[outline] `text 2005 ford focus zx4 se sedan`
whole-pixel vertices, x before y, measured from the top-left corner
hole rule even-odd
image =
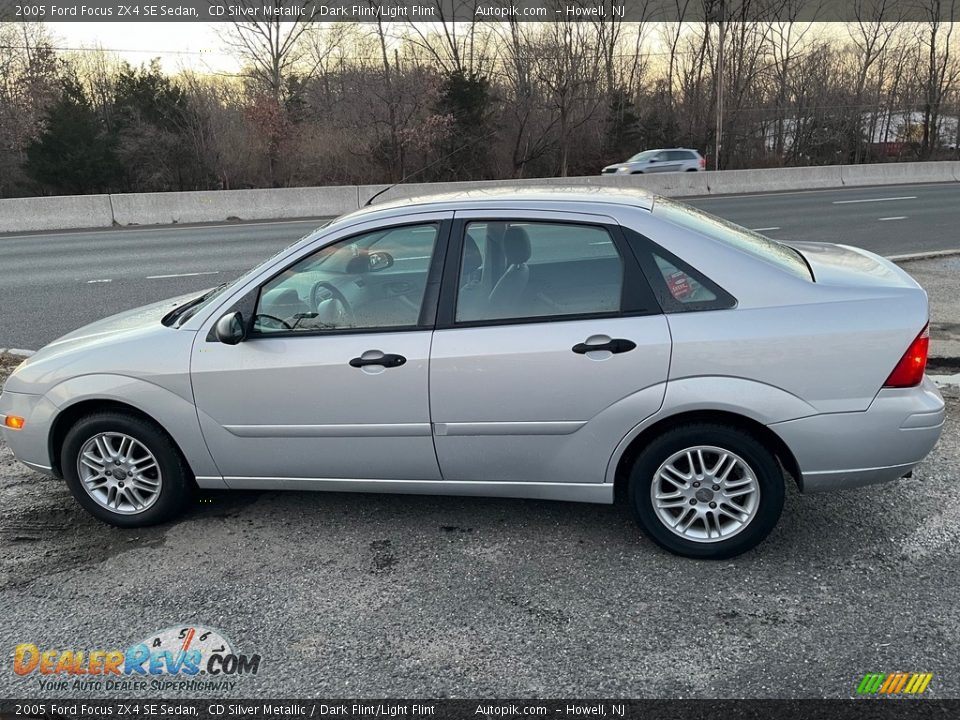
[[[611,503],[621,487],[647,536],[674,553],[701,558],[727,558],[754,547],[772,530],[781,512],[788,480],[805,492],[844,488],[897,479],[911,471],[936,445],[944,420],[944,400],[924,374],[928,341],[927,295],[909,276],[881,256],[828,242],[785,245],[675,202],[629,190],[552,188],[459,193],[374,206],[340,217],[233,282],[199,297],[149,306],[94,323],[45,347],[11,374],[0,397],[4,437],[18,458],[33,468],[63,477],[79,502],[99,519],[125,528],[157,523],[180,511],[192,488],[286,489],[499,496]]]

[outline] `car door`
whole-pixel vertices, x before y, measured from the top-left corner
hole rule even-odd
[[[369,227],[304,253],[282,267],[271,270],[245,294],[237,306],[246,310],[247,339],[233,346],[217,342],[210,333],[196,341],[192,363],[192,381],[203,435],[226,482],[233,487],[264,486],[272,478],[278,487],[310,486],[305,480],[342,479],[439,480],[440,474],[432,442],[428,400],[429,351],[450,213],[422,213],[414,219],[384,227]]]
[[[670,354],[670,337],[667,323],[613,220],[604,216],[540,211],[510,214],[479,212],[457,212],[444,279],[440,311],[431,353],[430,384],[434,440],[444,480],[528,483],[602,483],[615,447],[631,428],[658,410],[663,399]]]
[[[683,150],[668,151],[672,167],[672,171],[681,172],[692,169],[696,171],[697,167],[696,157],[691,152]]]
[[[667,151],[662,151],[652,158],[649,164],[649,169],[645,172],[667,172],[671,170],[671,166],[677,163],[671,163]]]

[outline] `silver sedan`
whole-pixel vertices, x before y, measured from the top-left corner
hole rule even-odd
[[[828,243],[782,244],[675,202],[631,189],[511,189],[411,199],[367,208],[334,220],[231,283],[199,296],[164,302],[108,318],[52,342],[12,373],[0,396],[0,425],[17,458],[36,470],[63,477],[80,504],[103,521],[128,528],[165,521],[182,510],[194,487],[502,496],[602,503],[629,502],[647,536],[671,552],[698,558],[726,558],[753,548],[773,529],[781,513],[788,480],[805,492],[866,485],[906,476],[934,448],[944,421],[944,403],[925,375],[928,309],[926,293],[901,269],[870,252]]]

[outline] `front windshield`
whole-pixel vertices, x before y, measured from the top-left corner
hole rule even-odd
[[[644,151],[633,156],[627,162],[635,162],[649,159],[655,156],[659,151],[657,150],[647,150],[649,151]]]
[[[224,283],[202,295],[181,305],[165,317],[163,322],[168,325],[176,322],[177,327],[182,326],[199,311],[210,304],[224,293],[236,280]],[[306,238],[314,234],[318,230],[328,227],[333,221],[328,221],[306,235],[299,238],[264,260],[249,271],[245,275],[256,272],[272,263],[275,259]]]

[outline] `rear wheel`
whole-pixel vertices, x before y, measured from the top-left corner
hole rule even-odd
[[[102,521],[120,527],[139,527],[151,525],[170,519],[183,509],[192,488],[190,473],[179,451],[166,433],[152,422],[131,415],[110,412],[92,414],[80,419],[67,433],[61,450],[61,465],[67,485],[78,502],[89,512]]]
[[[635,461],[630,477],[629,496],[640,526],[651,539],[671,552],[688,557],[707,559],[729,558],[750,550],[766,538],[779,519],[784,501],[784,479],[776,458],[752,435],[739,429],[721,425],[696,423],[675,428],[654,439]]]

